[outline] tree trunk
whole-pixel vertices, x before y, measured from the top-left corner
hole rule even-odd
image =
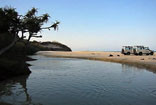
[[[29,42],[32,36],[32,34],[33,33],[29,32],[29,36],[27,41]]]
[[[21,39],[23,40],[24,38],[24,31],[21,31],[22,33]]]

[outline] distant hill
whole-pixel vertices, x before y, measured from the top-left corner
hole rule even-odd
[[[45,49],[43,50],[54,51],[72,51],[71,48],[70,48],[66,45],[63,44],[59,42],[54,41],[52,42],[49,41],[45,42],[38,42],[34,41],[30,43],[36,44],[34,43],[39,44],[37,45],[41,47]]]

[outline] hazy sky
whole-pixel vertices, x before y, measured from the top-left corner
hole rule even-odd
[[[55,40],[63,43],[69,46],[74,50],[97,50],[101,51],[120,50],[123,45],[142,45],[149,46],[151,49],[156,50],[156,0],[0,0],[0,7],[3,7],[7,5],[16,8],[20,14],[25,14],[30,8],[34,7],[38,8],[38,15],[45,13],[49,13],[51,17],[49,23],[53,22],[58,19],[61,23],[58,31],[54,32],[53,30],[49,31],[42,31],[43,38],[36,40],[45,41],[53,41]]]

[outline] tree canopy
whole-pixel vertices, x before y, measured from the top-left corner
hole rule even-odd
[[[48,22],[50,15],[46,13],[40,16],[38,16],[36,15],[38,11],[37,8],[32,8],[31,10],[27,10],[29,11],[24,15],[19,15],[19,14],[16,10],[15,8],[7,7],[3,7],[5,8],[0,8],[0,33],[7,32],[8,32],[12,35],[20,37],[19,32],[23,33],[22,34],[20,38],[23,39],[27,36],[25,36],[26,34],[24,33],[28,33],[28,35],[27,40],[30,41],[31,37],[43,37],[37,35],[41,30],[54,28],[54,30],[58,29],[58,24],[61,23],[57,21],[50,26],[46,27],[43,27],[44,24]]]
[[[13,31],[16,31],[19,23],[18,12],[16,12],[14,8],[0,8],[0,30],[1,34],[3,32],[9,32],[13,33]]]

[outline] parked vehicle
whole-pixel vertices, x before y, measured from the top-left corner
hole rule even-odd
[[[150,50],[149,47],[139,46],[123,46],[121,53],[125,55],[131,55],[129,54],[139,55],[143,55],[144,54],[149,55],[153,55],[154,53],[154,51]]]
[[[131,46],[123,46],[121,53],[125,55],[129,55],[133,53],[133,47]]]
[[[144,54],[149,55],[153,55],[154,53],[154,51],[150,50],[149,47],[139,46],[134,46],[133,49],[133,53],[136,55],[143,55]]]

